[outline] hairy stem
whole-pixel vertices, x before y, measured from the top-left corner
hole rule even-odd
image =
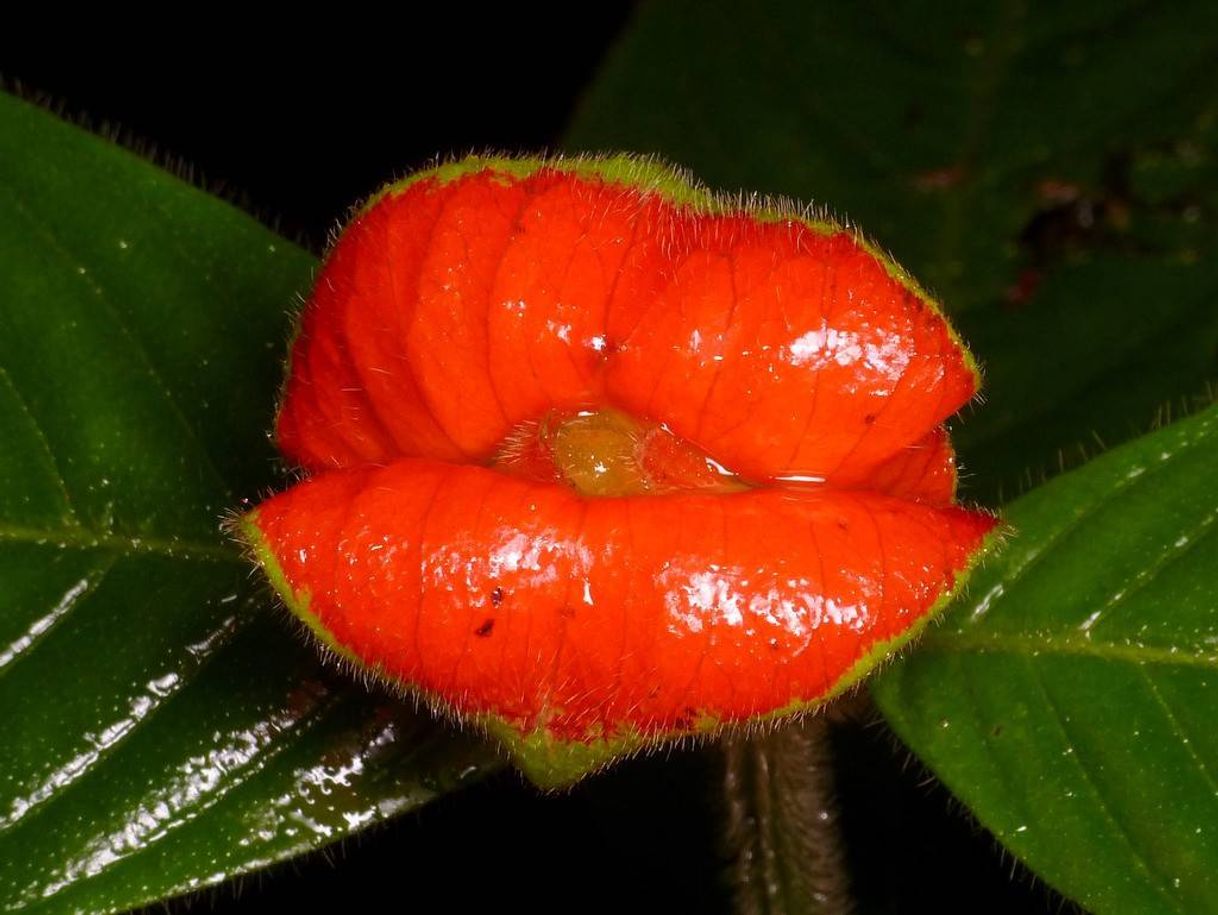
[[[826,718],[817,715],[752,738],[735,738],[725,742],[725,789],[728,846],[732,856],[737,912],[741,915],[839,915],[851,909],[833,794],[833,779]]]

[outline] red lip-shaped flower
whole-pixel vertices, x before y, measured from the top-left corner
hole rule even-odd
[[[995,527],[994,517],[954,506],[955,462],[942,422],[975,394],[978,376],[969,356],[929,297],[894,264],[841,227],[778,208],[730,206],[652,163],[613,158],[564,161],[471,159],[420,174],[391,187],[364,208],[334,245],[301,318],[277,425],[278,445],[309,476],[243,517],[241,529],[288,606],[340,655],[500,737],[535,781],[566,782],[617,754],[667,738],[797,712],[837,694],[914,633],[952,591]]]

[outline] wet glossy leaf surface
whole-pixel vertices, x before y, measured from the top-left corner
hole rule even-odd
[[[0,763],[0,906],[109,912],[196,887],[321,844],[428,798],[491,764],[486,749],[450,735],[387,697],[372,695],[325,668],[273,606],[266,589],[218,528],[223,513],[275,482],[273,453],[266,439],[294,295],[309,282],[313,259],[237,211],[121,150],[8,96],[0,96],[0,704],[4,705],[4,753]]]
[[[986,371],[986,407],[967,417],[953,436],[965,464],[965,495],[988,500],[1016,495],[1047,474],[1100,449],[1092,433],[1109,446],[1143,431],[1162,403],[1198,395],[1218,374],[1218,190],[1218,37],[1211,3],[980,4],[965,17],[951,5],[768,3],[749,15],[691,2],[644,5],[576,118],[567,142],[570,149],[626,148],[659,153],[688,166],[714,187],[785,194],[822,202],[851,217],[942,298]]]
[[[1044,878],[1095,912],[1197,912],[1218,910],[1218,742],[1214,727],[1218,701],[1218,486],[1218,406],[1117,449],[1011,503],[1007,516],[1017,533],[1005,550],[974,574],[969,592],[913,653],[873,682],[880,707],[901,736],[988,828]]]

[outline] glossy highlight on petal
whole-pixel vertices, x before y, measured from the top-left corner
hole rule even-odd
[[[462,160],[391,186],[362,209],[331,250],[300,322],[276,427],[279,446],[309,476],[243,517],[240,529],[289,606],[339,654],[502,738],[527,773],[541,784],[563,783],[637,746],[812,707],[842,690],[923,625],[980,555],[997,522],[992,515],[955,506],[955,459],[943,422],[977,392],[977,369],[932,300],[902,271],[847,229],[782,208],[730,206],[649,161],[621,158],[565,160]]]

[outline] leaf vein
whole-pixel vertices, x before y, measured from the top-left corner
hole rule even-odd
[[[1134,842],[1126,827],[1120,822],[1106,796],[1080,757],[1078,744],[1071,738],[1066,719],[1046,687],[1038,666],[1029,660],[1027,665],[1031,672],[1032,678],[1049,709],[1066,746],[1074,751],[1067,755],[1090,790],[1099,807],[1102,814],[1116,830],[1131,854],[1133,862],[1149,881],[1158,894],[1168,902],[1171,908],[1179,911],[1179,905],[1163,884]]]
[[[1141,665],[1150,664],[1218,669],[1218,654],[1186,649],[1181,651],[1178,646],[1163,647],[1150,645],[1105,643],[1076,638],[1056,638],[1052,636],[1029,634],[999,634],[985,636],[929,637],[921,644],[919,651],[955,654],[992,652],[1034,658],[1041,654],[1086,656]]]
[[[156,554],[166,558],[214,562],[243,562],[242,557],[236,549],[219,542],[213,544],[155,536],[129,536],[108,532],[100,533],[83,527],[45,528],[28,527],[0,522],[0,543],[5,541],[43,545],[52,545],[63,548],[111,550],[124,554]]]
[[[119,331],[129,342],[159,388],[170,411],[193,443],[204,464],[228,499],[232,499],[232,490],[193,425],[182,410],[172,390],[158,369],[144,343],[133,333],[111,301],[105,289],[98,283],[85,278],[85,282],[105,309]],[[80,276],[79,269],[85,264],[72,254],[50,224],[33,213],[10,186],[6,190],[16,209],[46,241],[49,248],[58,257],[73,268],[69,275]]]
[[[1210,771],[1204,760],[1194,749],[1185,729],[1158,688],[1147,670],[1142,668],[1141,673],[1148,689],[1154,699],[1164,713],[1170,723],[1179,736],[1183,747],[1195,764],[1199,773],[1209,788],[1214,797],[1218,797],[1218,781]]]
[[[0,378],[12,393],[17,404],[30,423],[35,435],[42,447],[50,477],[54,480],[62,496],[67,513],[65,519],[79,524],[79,516],[74,506],[67,487],[66,481],[43,428],[29,406],[28,401],[24,398],[4,366],[0,364]]]

